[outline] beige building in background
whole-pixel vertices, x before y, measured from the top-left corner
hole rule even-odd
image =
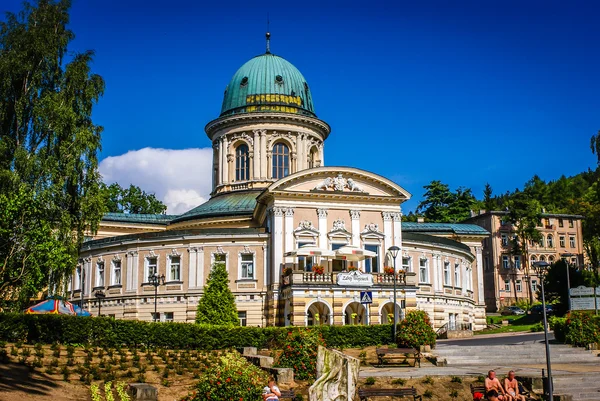
[[[148,283],[148,276],[165,274],[166,283],[157,288],[157,318],[164,321],[192,322],[212,265],[216,262],[225,263],[241,324],[257,326],[376,324],[391,322],[393,315],[393,275],[384,274],[384,267],[395,265],[387,251],[392,245],[401,248],[396,261],[399,318],[409,309],[423,309],[430,315],[435,327],[482,329],[485,325],[484,280],[482,241],[489,236],[489,232],[475,224],[446,224],[402,223],[401,204],[411,197],[401,186],[382,176],[352,167],[324,167],[324,145],[331,128],[315,115],[310,88],[301,73],[287,61],[268,52],[245,63],[236,73],[226,89],[220,117],[206,125],[206,132],[213,144],[213,192],[207,202],[181,215],[146,215],[106,214],[98,232],[82,246],[80,264],[74,273],[69,290],[72,301],[80,301],[94,314],[98,314],[98,301],[102,303],[102,313],[121,319],[153,320],[155,287]],[[342,258],[298,257],[288,255],[306,244],[328,251],[337,251],[344,246],[354,246],[358,253],[372,252],[377,256],[353,263]],[[360,291],[372,292],[372,304],[361,304]],[[324,266],[324,274],[315,274],[311,268],[317,264]],[[99,290],[107,297],[100,301],[93,295]]]
[[[543,239],[539,242],[530,241],[527,245],[528,260],[524,260],[524,255],[512,255],[512,241],[515,235],[512,225],[503,222],[503,218],[507,215],[506,211],[483,211],[471,217],[467,222],[478,225],[490,232],[491,236],[483,241],[483,255],[485,298],[486,307],[488,312],[496,312],[507,306],[514,305],[517,300],[529,300],[531,294],[536,302],[538,289],[540,282],[531,268],[532,264],[537,261],[545,261],[550,263],[563,259],[572,264],[579,266],[584,265],[584,254],[582,228],[582,222],[583,216],[577,215],[542,213],[542,218],[538,227]]]

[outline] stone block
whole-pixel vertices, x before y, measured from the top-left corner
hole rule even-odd
[[[127,391],[130,396],[132,401],[158,401],[158,392],[157,388],[149,384],[145,383],[132,383],[127,386]]]
[[[294,373],[293,369],[289,368],[276,368],[277,374],[277,382],[280,384],[292,384],[294,381]]]
[[[246,355],[251,356],[257,355],[257,348],[255,347],[244,347],[242,350],[242,355]]]
[[[507,320],[503,320],[502,322],[502,326],[507,326],[509,325],[509,321]]]
[[[261,367],[266,368],[270,368],[273,366],[274,362],[274,358],[266,356],[260,356],[259,360],[260,366]]]

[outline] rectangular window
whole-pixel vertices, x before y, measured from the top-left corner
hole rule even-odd
[[[514,256],[514,265],[515,269],[520,269],[521,267],[521,263],[520,256]]]
[[[163,319],[162,321],[167,322],[173,322],[174,320],[174,313],[172,312],[164,312]]]
[[[112,285],[121,285],[121,260],[115,260],[111,263],[113,264]]]
[[[559,246],[563,248],[565,247],[565,236],[559,236]]]
[[[158,274],[157,265],[157,258],[155,257],[150,257],[152,258],[147,258],[147,274],[145,278],[145,280],[149,280],[148,277],[153,276]]]
[[[531,280],[531,285],[532,289],[531,287],[532,292],[536,292],[537,290],[537,280]]]
[[[216,264],[222,264],[227,270],[227,255],[224,253],[217,253],[213,254],[213,263]]]
[[[550,220],[551,219],[547,218],[545,220],[545,226],[548,228],[551,224]]]
[[[562,218],[560,218],[559,217],[558,222],[559,227],[563,227],[564,226],[564,222]]]
[[[520,280],[516,280],[516,291],[518,292],[522,292],[522,281]]]
[[[570,243],[570,247],[573,248],[577,247],[576,246],[576,243],[575,236],[570,236],[569,239]]]
[[[247,326],[247,312],[245,311],[238,311],[238,317],[240,325],[241,326]]]
[[[402,269],[406,272],[412,272],[411,259],[410,257],[403,257],[402,260]]]
[[[509,264],[509,257],[505,255],[503,256],[502,257],[502,264],[503,268],[508,269],[510,267]]]
[[[573,219],[569,219],[569,228],[573,228],[574,226],[574,224]]]
[[[505,285],[504,289],[505,291],[510,292],[510,280],[505,280],[504,283],[504,287]]]
[[[369,244],[365,244],[365,249],[368,251],[374,252],[378,255],[376,257],[370,258],[365,259],[365,272],[368,273],[375,273],[379,272],[379,245]]]
[[[153,312],[151,312],[151,315],[152,321],[156,322],[160,321],[161,314],[162,313],[158,312],[156,314]]]
[[[252,254],[242,254],[241,257],[241,278],[244,279],[253,279],[254,277],[254,255]]]
[[[501,233],[501,245],[504,247],[508,246],[508,235],[503,233],[502,235]]]
[[[451,285],[450,280],[450,263],[448,262],[444,262],[443,275],[444,273],[444,285],[448,286]]]
[[[104,287],[105,280],[104,279],[104,272],[105,274],[104,266],[104,262],[98,262],[97,265],[97,271],[96,286],[99,287]]]
[[[427,259],[420,259],[419,262],[419,279],[421,283],[427,283],[429,282],[428,277],[428,272]]]
[[[75,285],[74,288],[76,290],[81,290],[83,286],[82,279],[82,267],[80,266],[79,265],[76,269]]]
[[[307,256],[298,256],[298,268],[301,270],[309,272],[312,271],[312,267],[314,263],[314,261],[313,257]],[[304,242],[300,242],[297,244],[298,248],[299,248],[306,245],[313,245],[313,243]]]
[[[180,281],[181,279],[181,258],[178,256],[173,256],[171,257],[170,258],[170,281]]]
[[[454,268],[454,286],[457,287],[462,287],[461,283],[460,282],[460,265],[457,263],[455,263]]]
[[[345,270],[346,264],[347,263],[343,260],[339,260],[336,259],[332,260],[332,270],[336,272],[342,271]],[[336,243],[338,244],[333,243],[331,249],[334,251],[346,245],[347,244]]]

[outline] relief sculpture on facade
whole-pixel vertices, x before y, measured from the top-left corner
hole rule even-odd
[[[323,181],[313,188],[313,190],[332,190],[340,192],[347,189],[351,192],[366,192],[351,178],[347,179],[343,177],[342,173],[338,173],[337,177],[329,177],[324,179]]]

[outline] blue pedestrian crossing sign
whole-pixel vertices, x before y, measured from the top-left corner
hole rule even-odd
[[[371,304],[372,302],[372,292],[370,291],[361,291],[360,294],[360,303],[363,304]]]

